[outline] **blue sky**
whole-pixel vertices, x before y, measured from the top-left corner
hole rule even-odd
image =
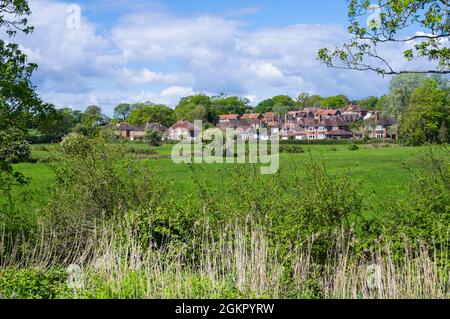
[[[58,0],[30,0],[33,13],[31,21],[36,31],[30,36],[18,36],[14,41],[19,42],[31,61],[38,64],[39,68],[33,78],[43,99],[62,107],[66,106],[83,110],[88,104],[99,104],[109,116],[116,104],[123,102],[151,101],[175,106],[180,97],[198,92],[246,96],[254,103],[274,95],[287,94],[293,97],[303,92],[325,95],[345,94],[354,99],[387,92],[389,78],[384,79],[375,74],[331,69],[320,64],[315,57],[319,48],[342,44],[348,37],[346,30],[347,20],[346,2],[341,0],[302,1],[244,0],[164,0],[152,1],[116,0],[78,1],[70,2]],[[397,49],[387,55],[393,57]],[[78,6],[81,19],[78,24]]]

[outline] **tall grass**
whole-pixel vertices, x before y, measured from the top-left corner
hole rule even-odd
[[[53,260],[61,260],[61,254],[53,246],[52,236],[41,236],[33,249],[22,255],[18,253],[26,243],[17,238],[7,259],[0,260],[0,273],[11,267],[36,268],[47,269],[57,267],[66,267],[74,263],[82,268],[82,288],[75,289],[66,286],[58,297],[71,298],[290,298],[381,298],[385,299],[422,298],[450,298],[448,260],[442,260],[438,251],[431,252],[425,245],[412,246],[405,241],[403,258],[395,258],[390,242],[381,240],[369,251],[359,253],[355,251],[355,237],[351,232],[343,231],[336,232],[333,247],[329,248],[326,263],[318,264],[314,261],[311,248],[315,240],[314,236],[292,248],[282,256],[270,242],[264,229],[254,222],[245,224],[231,223],[224,227],[219,238],[214,238],[206,226],[189,245],[168,243],[158,246],[154,243],[144,248],[140,243],[138,230],[128,222],[117,225],[97,226],[88,246],[83,240],[84,251],[78,250],[75,243],[70,258],[56,265]],[[5,248],[3,235],[0,239],[0,247]]]

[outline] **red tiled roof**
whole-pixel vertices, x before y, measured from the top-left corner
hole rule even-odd
[[[342,111],[348,113],[361,113],[366,111],[359,105],[355,105],[357,104],[350,103],[350,104],[343,108]]]
[[[223,121],[230,120],[235,120],[239,119],[240,116],[237,114],[229,114],[227,115],[219,115],[219,120]]]
[[[181,120],[169,128],[173,130],[180,128],[181,129],[190,130],[188,131],[201,130],[198,128],[192,123],[188,121],[185,121]]]
[[[336,109],[321,109],[317,110],[315,114],[318,115],[326,115],[324,116],[331,115],[335,115],[339,113],[340,113],[340,111]]]
[[[353,136],[353,133],[351,132],[339,129],[340,130],[332,130],[327,132],[326,135],[333,136]]]
[[[262,114],[256,113],[247,113],[249,114],[244,114],[242,117],[242,119],[259,119],[261,115]]]

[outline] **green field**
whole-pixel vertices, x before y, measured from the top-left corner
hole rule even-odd
[[[303,146],[305,152],[300,154],[281,154],[280,163],[280,171],[288,178],[295,175],[302,175],[302,163],[310,158],[324,161],[331,172],[337,169],[350,169],[353,176],[362,181],[361,191],[365,196],[365,211],[383,213],[383,204],[388,197],[401,198],[405,195],[403,190],[412,177],[404,167],[405,163],[410,167],[420,167],[419,156],[427,148],[417,148],[392,146],[388,147],[368,145],[362,145],[358,151],[350,151],[347,145],[328,146],[317,145],[313,146]],[[159,147],[152,147],[141,144],[136,144],[132,146],[139,149],[152,149],[156,151],[159,157],[143,162],[146,164],[151,163],[163,177],[174,182],[174,187],[181,193],[188,193],[197,191],[193,177],[206,179],[210,187],[216,187],[220,189],[222,183],[227,182],[227,175],[222,172],[231,166],[227,164],[202,164],[198,169],[192,170],[188,164],[174,164],[169,156],[173,145],[166,145]],[[44,161],[35,163],[23,163],[15,165],[16,169],[32,180],[30,187],[38,201],[43,203],[46,199],[48,190],[54,182],[55,177],[51,166],[56,164],[45,160],[51,155],[51,147],[44,147],[40,145],[35,145],[32,152],[33,158]],[[293,170],[294,162],[298,173],[289,173]],[[271,177],[267,176],[269,182]]]

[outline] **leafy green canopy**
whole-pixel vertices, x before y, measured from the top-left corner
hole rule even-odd
[[[320,49],[317,58],[328,66],[332,67],[357,70],[362,71],[371,70],[383,75],[390,75],[404,73],[431,73],[446,74],[450,73],[450,48],[447,43],[450,38],[450,8],[447,0],[348,0],[348,12],[350,24],[348,30],[352,37],[349,43],[332,50],[325,48]],[[397,69],[388,61],[389,57],[382,55],[383,49],[393,44],[399,44],[409,46],[403,52],[404,57],[408,62],[422,57],[432,63],[428,69]],[[369,16],[369,20],[367,21],[368,12],[375,10],[375,14]],[[420,34],[414,30],[421,30]]]
[[[42,112],[47,112],[54,107],[42,102],[35,92],[35,88],[32,84],[30,79],[32,74],[37,68],[36,64],[28,63],[26,55],[21,52],[17,44],[9,43],[0,39],[0,130],[15,127],[20,129],[24,129],[33,116]],[[31,13],[27,1],[13,0],[0,0],[0,28],[5,28],[8,35],[13,36],[19,31],[26,33],[32,32],[33,28],[29,26],[26,17]]]

